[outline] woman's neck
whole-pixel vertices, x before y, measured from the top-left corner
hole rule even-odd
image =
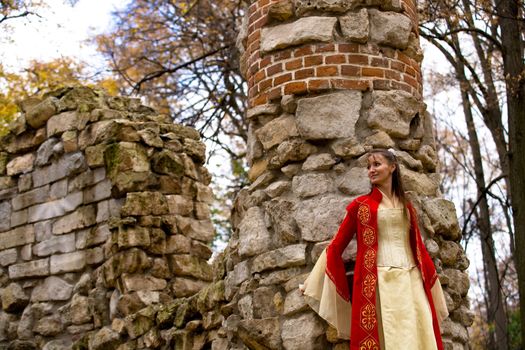
[[[386,184],[384,185],[377,185],[377,188],[384,194],[391,199],[392,198],[394,197],[394,193],[392,192],[392,188],[391,184]]]

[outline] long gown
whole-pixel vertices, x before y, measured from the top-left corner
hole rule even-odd
[[[378,230],[377,279],[377,308],[379,327],[379,338],[381,349],[386,350],[418,350],[422,349],[429,350],[437,349],[436,341],[433,331],[431,311],[429,303],[424,290],[420,272],[415,263],[409,241],[409,222],[401,204],[391,201],[385,194],[379,206],[377,217]],[[305,283],[305,289],[304,294],[309,305],[322,317],[330,323],[338,332],[339,337],[343,339],[350,339],[351,327],[351,304],[339,296],[331,280],[325,275],[326,265],[326,249],[321,255]],[[436,281],[437,288],[432,292],[434,304],[440,311],[441,320],[448,314],[442,290],[439,281]]]

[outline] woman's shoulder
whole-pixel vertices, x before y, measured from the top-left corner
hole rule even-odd
[[[356,208],[363,204],[366,204],[371,198],[371,192],[369,193],[364,195],[358,196],[360,197],[355,198],[348,204],[346,209],[349,210]]]

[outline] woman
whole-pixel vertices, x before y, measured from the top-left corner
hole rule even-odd
[[[439,325],[448,314],[442,290],[432,261],[424,245],[418,228],[416,213],[412,205],[407,201],[402,185],[399,165],[393,151],[378,149],[370,152],[368,156],[368,174],[372,187],[371,192],[354,200],[347,208],[347,213],[336,235],[320,257],[302,289],[310,306],[337,329],[339,337],[350,340],[350,349],[421,350],[443,349]],[[342,253],[354,235],[357,235],[357,252],[352,294],[348,285]]]

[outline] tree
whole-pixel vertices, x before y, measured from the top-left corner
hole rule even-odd
[[[517,214],[525,212],[524,160],[515,156],[519,146],[524,147],[524,116],[525,112],[523,86],[524,73],[523,58],[523,28],[524,18],[523,3],[516,1],[492,1],[472,2],[468,0],[450,1],[446,0],[436,1],[429,0],[423,4],[421,14],[421,34],[440,50],[455,70],[455,76],[460,86],[466,116],[478,113],[491,133],[493,139],[512,206],[513,219],[514,229],[510,229],[511,237],[511,251],[514,255],[518,276],[521,300],[525,300],[525,257],[523,257],[525,246],[525,224],[519,220]],[[492,339],[492,344],[498,344],[498,348],[508,349],[506,318],[502,315],[501,299],[498,285],[497,270],[494,259],[490,257],[493,244],[489,236],[484,234],[487,268],[491,271],[487,277],[491,304],[487,315],[496,322],[496,339]],[[484,178],[477,162],[478,182],[478,191],[485,186],[480,181]],[[475,202],[482,212],[486,212],[483,198],[486,194],[480,193],[481,199]],[[471,133],[471,147],[475,150],[475,135]],[[525,304],[520,310],[525,318]],[[506,122],[508,116],[508,131],[505,127]],[[522,327],[525,327],[525,321],[522,317]],[[503,113],[506,106],[508,115]]]
[[[42,4],[40,1],[9,0],[8,0],[0,0],[0,25],[4,24],[9,20],[26,17],[30,15],[34,15],[35,13],[33,9],[38,6]]]
[[[236,161],[243,159],[247,137],[247,124],[242,117],[246,106],[246,87],[239,71],[237,53],[235,49],[236,29],[243,13],[241,0],[194,0],[190,1],[146,0],[132,1],[124,10],[113,13],[117,24],[112,32],[95,37],[100,52],[106,57],[122,88],[122,93],[143,95],[159,111],[172,115],[175,121],[198,129],[204,139],[213,141],[216,149],[225,151]]]

